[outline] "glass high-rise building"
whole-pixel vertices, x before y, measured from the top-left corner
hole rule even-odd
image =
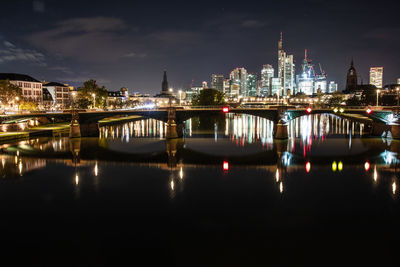
[[[222,92],[224,92],[224,75],[218,74],[212,74],[211,77],[211,88],[216,89]]]
[[[281,90],[283,89],[282,84],[282,79],[280,78],[271,78],[271,95],[274,96],[279,94],[279,96],[281,96],[283,95],[285,90]]]
[[[263,65],[263,67],[261,71],[261,79],[260,90],[259,94],[262,96],[268,96],[271,94],[270,90],[270,86],[271,78],[275,77],[274,76],[274,69],[271,65],[267,64],[265,65]]]
[[[375,85],[378,88],[382,88],[383,86],[383,67],[371,67],[370,70],[370,83],[371,85]]]
[[[247,80],[246,84],[247,88],[246,92],[246,96],[256,96],[257,94],[257,75],[255,74],[248,74],[247,76]]]
[[[246,95],[247,85],[246,87],[247,79],[247,70],[244,68],[236,68],[231,72],[230,76],[231,84],[231,88],[230,92],[231,96],[248,96]]]
[[[283,39],[282,34],[281,32],[281,37],[279,42],[278,45],[278,77],[282,79],[282,85],[284,88],[284,95],[286,95],[288,90],[290,90],[291,94],[294,94],[294,85],[295,73],[293,55],[287,55],[285,51],[283,49]]]

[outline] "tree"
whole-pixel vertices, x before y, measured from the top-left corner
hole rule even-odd
[[[108,95],[106,88],[104,86],[100,87],[96,82],[94,79],[84,82],[83,86],[78,88],[78,91],[77,102],[81,104],[81,108],[86,108],[89,106],[89,105],[93,105],[93,101],[95,101],[94,106],[98,107],[100,106],[104,106],[105,101]],[[88,101],[83,101],[80,99],[85,99]],[[86,104],[88,105],[85,107],[83,106]]]
[[[192,101],[192,105],[197,106],[218,105],[223,105],[225,102],[224,98],[224,94],[218,90],[210,88],[206,89],[204,89],[197,95],[193,97]]]
[[[7,104],[16,103],[16,99],[22,100],[22,89],[19,87],[13,84],[11,84],[9,80],[1,80],[0,83],[0,99],[1,103],[5,105]]]
[[[86,98],[78,98],[78,100],[76,102],[76,107],[80,109],[86,109],[94,103]]]
[[[347,100],[346,101],[346,105],[349,106],[361,106],[363,105],[363,101],[356,96],[354,96],[352,97]]]
[[[19,109],[22,110],[33,111],[38,110],[38,104],[32,101],[21,101],[21,103],[19,105]]]
[[[328,105],[330,106],[334,106],[341,105],[344,101],[344,99],[345,95],[341,92],[334,92],[331,97],[328,101]]]
[[[361,89],[362,89],[362,94],[361,98],[362,102],[366,105],[376,105],[377,87],[373,85],[362,85],[358,87]]]

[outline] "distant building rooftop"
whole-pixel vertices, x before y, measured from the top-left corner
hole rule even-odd
[[[119,91],[108,91],[108,97],[124,97],[123,93]]]
[[[20,81],[34,82],[39,82],[37,83],[41,82],[35,79],[30,76],[24,74],[8,73],[0,73],[0,80]]]
[[[45,86],[52,86],[65,87],[69,87],[64,84],[56,82],[49,82],[42,85]]]

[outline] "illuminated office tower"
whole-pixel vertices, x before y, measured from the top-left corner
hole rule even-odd
[[[247,88],[246,84],[247,82],[247,70],[244,68],[237,68],[232,71],[230,75],[231,85],[231,96],[246,96],[246,92]]]
[[[383,67],[371,67],[370,70],[370,83],[371,85],[375,85],[378,88],[382,88],[383,86]]]
[[[202,84],[203,89],[207,89],[208,87],[208,85],[206,81],[203,81]]]
[[[274,69],[271,65],[267,64],[268,65],[263,65],[263,67],[261,71],[261,79],[260,90],[259,94],[262,96],[268,96],[271,94],[270,89],[270,82],[272,77],[273,79],[274,75]]]
[[[328,93],[332,93],[337,91],[338,86],[337,83],[333,82],[335,81],[330,81],[328,89]]]
[[[257,75],[255,74],[248,74],[247,76],[246,87],[247,85],[246,96],[256,96],[257,94]]]
[[[279,94],[279,96],[282,96],[284,90],[282,90],[282,79],[280,78],[271,78],[271,84],[270,82],[271,88],[271,95],[274,96]]]
[[[223,93],[230,94],[230,87],[231,83],[230,79],[224,79],[223,88]]]
[[[211,88],[216,89],[219,91],[223,92],[224,90],[224,80],[225,80],[223,75],[216,74],[212,74],[211,77]]]
[[[285,96],[290,89],[291,94],[294,94],[294,81],[295,75],[294,66],[293,55],[287,55],[285,51],[283,49],[283,39],[282,34],[281,32],[280,42],[279,40],[278,47],[278,78],[281,78],[282,86],[284,89],[284,94]]]

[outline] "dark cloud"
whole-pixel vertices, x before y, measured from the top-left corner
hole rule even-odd
[[[46,66],[45,57],[43,54],[35,50],[18,48],[15,45],[8,41],[3,41],[1,45],[0,46],[0,64],[3,64],[15,61],[18,62],[31,63],[35,65],[44,66]]]

